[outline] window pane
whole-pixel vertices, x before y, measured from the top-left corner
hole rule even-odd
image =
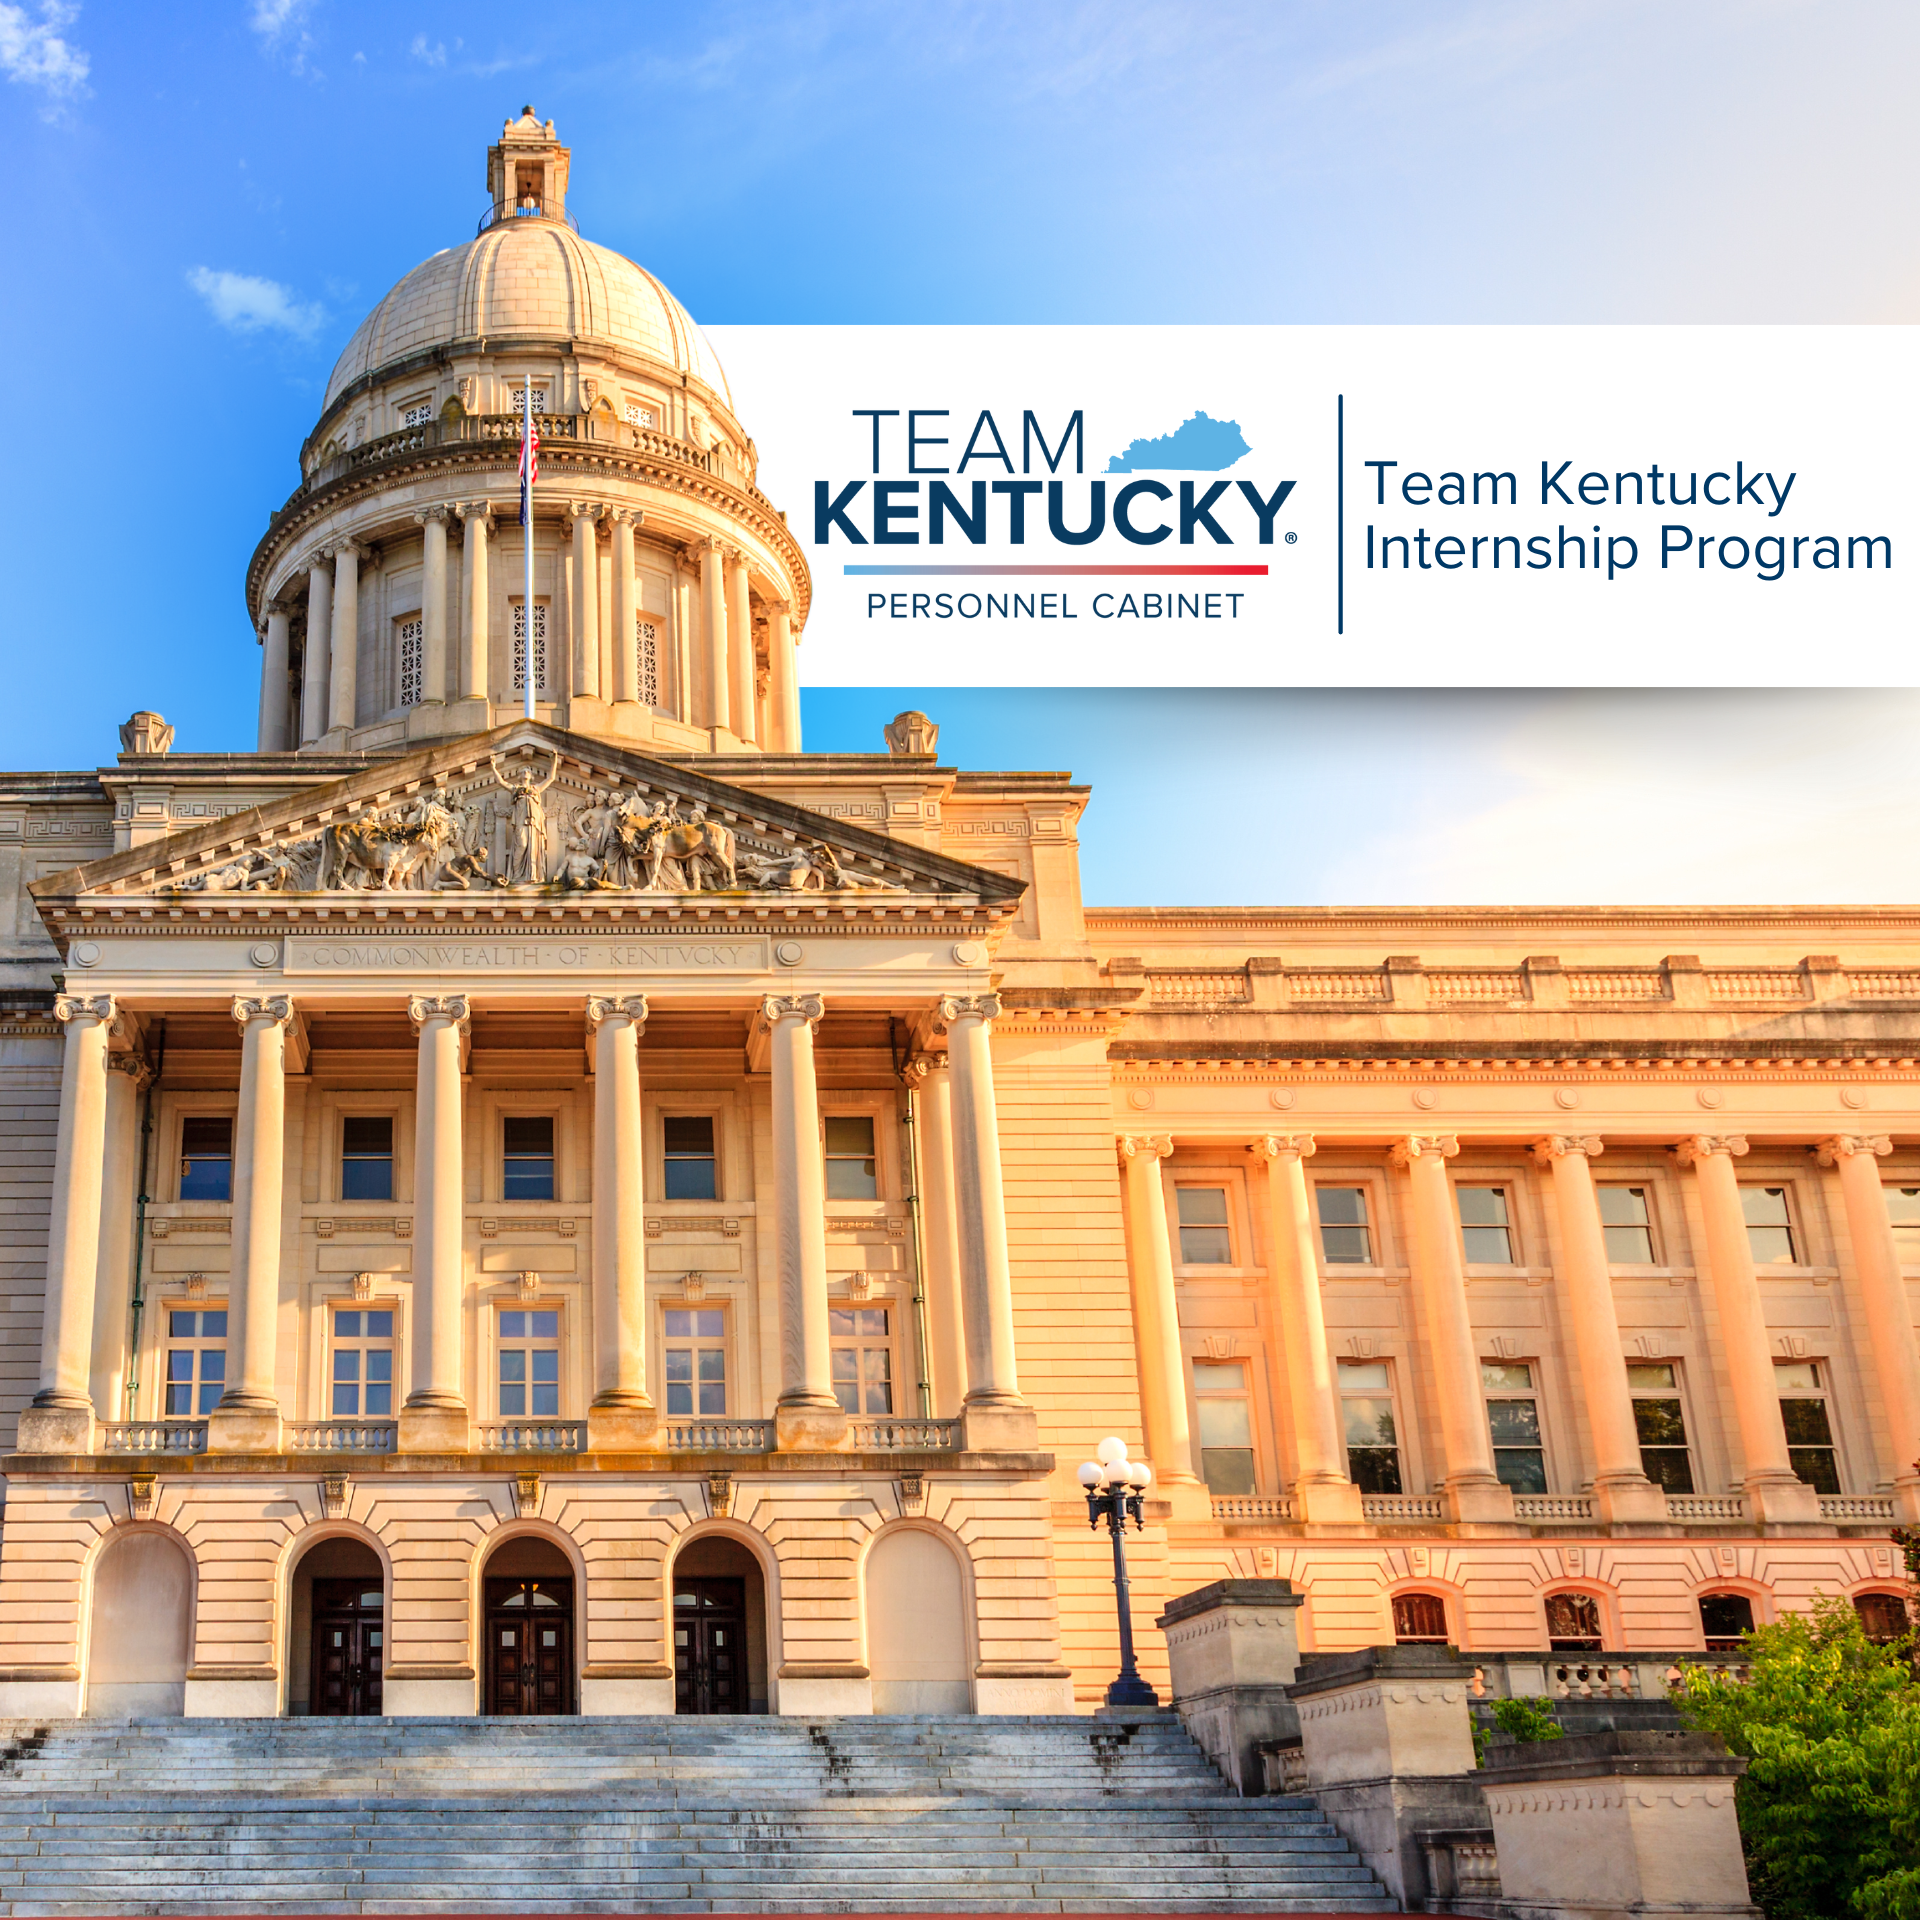
[[[533,1380],[537,1383],[547,1383],[558,1382],[558,1354],[556,1349],[534,1349],[531,1354]]]
[[[716,1338],[722,1335],[724,1328],[724,1315],[722,1310],[702,1310],[695,1315],[695,1330],[702,1337],[711,1337]]]
[[[169,1315],[169,1332],[174,1337],[192,1337],[196,1330],[196,1315],[192,1312],[172,1311]]]
[[[551,1161],[510,1160],[505,1163],[503,1179],[503,1198],[507,1200],[551,1201],[554,1197],[554,1181]]]
[[[352,1116],[343,1118],[343,1152],[349,1155],[391,1156],[393,1147],[393,1124],[391,1116]]]
[[[1373,1257],[1368,1229],[1354,1227],[1322,1227],[1322,1258],[1329,1264],[1371,1264]]]
[[[877,1178],[875,1162],[871,1159],[829,1158],[826,1163],[826,1198],[841,1200],[864,1200],[877,1198]]]
[[[1249,1405],[1245,1398],[1200,1398],[1197,1403],[1200,1436],[1202,1447],[1251,1447],[1251,1438]]]
[[[1550,1595],[1546,1601],[1546,1618],[1551,1647],[1560,1650],[1599,1650],[1601,1645],[1601,1626],[1597,1602],[1590,1596],[1575,1594]]]
[[[1195,1362],[1192,1368],[1192,1377],[1197,1391],[1244,1391],[1246,1384],[1245,1370],[1242,1365]]]
[[[663,1176],[664,1197],[673,1200],[711,1200],[717,1197],[715,1164],[712,1158],[669,1158],[664,1161]]]
[[[226,1357],[224,1350],[214,1349],[202,1349],[199,1355],[201,1381],[224,1384]]]
[[[388,1418],[392,1411],[392,1389],[390,1381],[376,1381],[370,1374],[370,1380],[365,1389],[364,1415],[370,1418]]]
[[[391,1157],[345,1157],[342,1162],[341,1197],[347,1200],[389,1201],[393,1198],[393,1173]]]
[[[1833,1442],[1826,1404],[1818,1399],[1787,1399],[1780,1402],[1783,1424],[1790,1447],[1831,1447]]]
[[[502,1339],[511,1339],[524,1338],[527,1331],[527,1314],[521,1310],[508,1310],[502,1312],[500,1318],[500,1331]]]
[[[366,1316],[366,1333],[369,1338],[390,1339],[393,1333],[393,1314],[391,1310],[369,1311]]]
[[[1842,1491],[1838,1477],[1836,1457],[1831,1448],[1806,1447],[1789,1447],[1789,1460],[1795,1474],[1821,1494],[1837,1495]]]
[[[856,1311],[856,1330],[863,1335],[885,1338],[889,1330],[889,1317],[886,1309],[872,1308],[861,1308]]]
[[[1496,1400],[1488,1403],[1491,1436],[1496,1447],[1506,1445],[1537,1446],[1542,1438],[1536,1402],[1529,1400]]]
[[[665,1355],[665,1377],[669,1383],[690,1382],[693,1377],[693,1353],[691,1348],[667,1348]]]
[[[1707,1594],[1700,1597],[1699,1608],[1703,1633],[1710,1651],[1728,1651],[1736,1649],[1741,1636],[1753,1631],[1754,1623],[1751,1599],[1742,1594]]]
[[[1616,1264],[1650,1264],[1653,1259],[1649,1209],[1644,1189],[1620,1186],[1602,1186],[1596,1189],[1609,1262]]]
[[[1359,1390],[1386,1390],[1390,1385],[1389,1369],[1386,1362],[1343,1362],[1338,1363],[1338,1375],[1340,1387],[1343,1392]]]
[[[1481,1367],[1483,1386],[1495,1389],[1530,1389],[1533,1385],[1530,1363],[1483,1361]]]
[[[1397,1441],[1393,1412],[1389,1400],[1364,1397],[1346,1397],[1342,1403],[1344,1434],[1348,1447],[1393,1446]]]
[[[1659,1388],[1672,1389],[1677,1385],[1676,1370],[1672,1363],[1629,1363],[1627,1367],[1629,1387],[1636,1389]]]
[[[831,1336],[849,1335],[853,1332],[854,1318],[852,1311],[848,1309],[829,1308],[829,1330]]]
[[[869,1415],[888,1415],[893,1412],[890,1375],[890,1355],[883,1349],[868,1349],[863,1355],[865,1379],[864,1411]]]
[[[1438,1595],[1404,1594],[1394,1597],[1392,1604],[1395,1639],[1398,1644],[1443,1644],[1448,1640],[1444,1602]]]
[[[1642,1397],[1634,1399],[1633,1406],[1637,1437],[1642,1446],[1685,1446],[1687,1442],[1681,1403],[1678,1399],[1665,1399]]]
[[[1818,1391],[1820,1386],[1817,1362],[1809,1361],[1797,1362],[1775,1362],[1776,1383],[1781,1390]]]
[[[712,1157],[714,1150],[714,1121],[711,1115],[692,1116],[666,1116],[663,1121],[664,1150],[668,1155],[702,1157]]]
[[[499,1377],[503,1383],[524,1382],[527,1376],[526,1372],[527,1352],[523,1349],[503,1349],[499,1354]]]
[[[1496,1187],[1473,1187],[1461,1186],[1456,1188],[1460,1220],[1463,1226],[1506,1226],[1508,1219],[1504,1189]]]
[[[1691,1470],[1690,1456],[1684,1448],[1642,1447],[1641,1452],[1642,1467],[1649,1479],[1668,1492],[1688,1494],[1696,1491]]]
[[[1468,1263],[1508,1265],[1513,1264],[1510,1237],[1506,1227],[1475,1227],[1463,1228],[1464,1257]]]
[[[1497,1476],[1501,1483],[1516,1493],[1544,1493],[1548,1491],[1543,1452],[1517,1448],[1496,1448],[1494,1456]]]
[[[873,1120],[871,1116],[829,1116],[824,1123],[827,1198],[834,1199],[870,1199],[878,1197]]]
[[[558,1385],[536,1383],[532,1390],[532,1418],[552,1418],[558,1416]]]
[[[1364,1188],[1322,1186],[1316,1187],[1318,1218],[1323,1226],[1338,1225],[1347,1226],[1367,1224],[1366,1193]]]
[[[1251,1495],[1257,1492],[1254,1455],[1251,1449],[1221,1448],[1202,1448],[1203,1477],[1210,1493],[1221,1495]]]
[[[218,1381],[203,1381],[199,1392],[198,1405],[198,1412],[202,1415],[208,1414],[215,1409],[223,1395],[223,1384]]]
[[[203,1156],[231,1157],[233,1119],[229,1116],[193,1116],[182,1120],[182,1158],[195,1158]]]
[[[1787,1228],[1749,1228],[1748,1234],[1752,1256],[1756,1264],[1796,1264],[1795,1253],[1791,1234]]]
[[[826,1153],[859,1158],[871,1158],[874,1154],[874,1123],[871,1116],[852,1116],[839,1115],[827,1117],[824,1123]]]
[[[1884,1190],[1895,1243],[1904,1264],[1920,1264],[1920,1189],[1888,1189]]]
[[[710,1380],[703,1376],[698,1388],[699,1414],[703,1417],[723,1417],[727,1411],[724,1377]]]
[[[693,1387],[690,1381],[669,1379],[667,1386],[667,1403],[666,1410],[669,1416],[690,1417],[693,1413]]]
[[[357,1385],[336,1383],[333,1389],[331,1412],[334,1418],[354,1417],[359,1414],[360,1391]]]
[[[1229,1228],[1208,1226],[1196,1227],[1183,1225],[1179,1228],[1181,1264],[1231,1264],[1231,1244]]]
[[[192,1389],[190,1384],[169,1384],[166,1390],[165,1405],[165,1417],[188,1417],[192,1411]]]
[[[224,1340],[227,1334],[227,1310],[205,1310],[200,1316],[200,1333],[203,1338]]]
[[[831,1352],[831,1374],[836,1387],[842,1384],[852,1384],[857,1381],[858,1361],[857,1351],[849,1347],[840,1347]]]
[[[529,1316],[531,1335],[536,1338],[553,1339],[558,1337],[558,1310],[533,1311]]]
[[[1403,1492],[1397,1450],[1389,1448],[1366,1448],[1350,1446],[1348,1450],[1349,1474],[1354,1483],[1363,1493],[1384,1494],[1399,1494]]]
[[[174,1381],[191,1380],[194,1372],[194,1354],[192,1350],[173,1349],[168,1352],[168,1379]]]
[[[1886,1644],[1905,1636],[1909,1630],[1907,1605],[1903,1598],[1894,1594],[1874,1592],[1855,1596],[1853,1604],[1868,1639],[1877,1644]]]
[[[1609,1264],[1652,1264],[1654,1259],[1650,1230],[1646,1227],[1620,1226],[1604,1226],[1602,1232]]]
[[[503,1122],[504,1149],[508,1154],[552,1157],[554,1149],[554,1122],[551,1115],[539,1116],[507,1117]]]
[[[526,1390],[524,1384],[514,1384],[503,1380],[499,1390],[500,1402],[499,1411],[502,1418],[521,1418],[526,1416]]]
[[[698,1354],[698,1377],[704,1383],[725,1382],[725,1352],[718,1348],[702,1349]]]
[[[336,1382],[352,1381],[357,1382],[361,1376],[361,1353],[358,1349],[335,1350],[334,1356],[333,1377]]]
[[[1740,1191],[1743,1216],[1748,1226],[1787,1225],[1789,1220],[1785,1190],[1775,1187],[1741,1186]]]
[[[1649,1221],[1649,1212],[1645,1192],[1642,1188],[1602,1184],[1596,1190],[1600,1216],[1604,1224],[1612,1226],[1645,1226]]]
[[[1227,1195],[1225,1188],[1181,1186],[1176,1189],[1177,1217],[1182,1226],[1226,1225],[1229,1219]]]
[[[361,1335],[363,1314],[357,1311],[336,1311],[334,1329],[336,1338],[358,1339]]]

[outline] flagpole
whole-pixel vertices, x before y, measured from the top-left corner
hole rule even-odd
[[[535,717],[537,656],[535,642],[534,559],[534,527],[531,452],[531,413],[532,375],[529,371],[523,389],[523,434],[522,457],[523,498],[525,506],[524,547],[525,565],[524,614],[524,716],[531,721]]]

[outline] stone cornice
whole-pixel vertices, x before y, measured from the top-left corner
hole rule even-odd
[[[1273,943],[1291,934],[1354,933],[1378,940],[1397,930],[1416,940],[1422,934],[1552,932],[1557,930],[1655,932],[1660,930],[1777,933],[1797,929],[1838,928],[1857,931],[1920,931],[1920,908],[1895,905],[1827,907],[1809,904],[1774,907],[1749,905],[1633,908],[1608,906],[1311,908],[1307,907],[1089,907],[1084,911],[1089,938],[1096,946],[1122,935],[1203,933],[1216,940],[1251,938]],[[981,776],[963,776],[960,789]],[[1170,956],[1154,956],[1158,964],[1170,964]]]

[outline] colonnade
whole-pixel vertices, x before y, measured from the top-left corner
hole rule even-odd
[[[997,995],[948,996],[937,1009],[949,1050],[928,1057],[923,1077],[946,1152],[923,1163],[932,1208],[950,1225],[955,1256],[950,1281],[966,1355],[961,1444],[968,1450],[1031,1450],[1038,1441],[1034,1414],[1019,1392],[990,1044]],[[781,1355],[775,1443],[784,1450],[829,1450],[848,1445],[849,1422],[834,1396],[829,1348],[825,1186],[813,1034],[826,1008],[819,994],[766,995],[756,1007],[753,1051],[763,1050],[771,1082],[772,1193],[758,1196],[762,1230],[773,1251]],[[396,1433],[399,1453],[463,1453],[472,1443],[462,1332],[466,1277],[462,1054],[471,1010],[465,993],[413,994],[407,1010],[417,1033],[411,1381]],[[640,1449],[659,1444],[660,1420],[648,1390],[643,1145],[639,1046],[649,1002],[639,994],[587,997],[594,1061],[592,1266],[594,1393],[587,1411],[588,1448]],[[95,1412],[88,1379],[104,1207],[130,1206],[132,1194],[104,1194],[112,995],[60,996],[55,1009],[65,1034],[39,1393],[20,1421],[22,1452],[91,1452]],[[235,996],[230,1009],[243,1037],[233,1155],[229,1383],[208,1421],[208,1452],[272,1452],[283,1442],[275,1341],[281,1291],[285,1047],[296,1006],[288,995]]]
[[[1535,1160],[1550,1171],[1560,1229],[1555,1275],[1570,1336],[1592,1452],[1594,1515],[1603,1524],[1658,1525],[1669,1518],[1664,1494],[1644,1474],[1592,1162],[1605,1150],[1598,1135],[1552,1135],[1535,1143]],[[1293,1456],[1295,1517],[1313,1527],[1358,1521],[1361,1502],[1347,1475],[1337,1390],[1325,1328],[1314,1211],[1302,1163],[1316,1151],[1312,1134],[1262,1136],[1248,1147],[1257,1169],[1264,1167],[1269,1308],[1287,1388]],[[1757,1276],[1734,1163],[1749,1150],[1744,1135],[1699,1135],[1673,1144],[1675,1162],[1692,1173],[1705,1234],[1698,1260],[1715,1302],[1749,1515],[1761,1525],[1818,1523],[1818,1495],[1792,1469]],[[1513,1498],[1497,1478],[1468,1298],[1460,1225],[1446,1163],[1460,1151],[1453,1134],[1420,1134],[1399,1140],[1390,1159],[1409,1181],[1410,1262],[1437,1405],[1447,1517],[1464,1522],[1510,1522]],[[1861,1308],[1871,1342],[1903,1515],[1920,1516],[1920,1351],[1877,1164],[1892,1148],[1887,1136],[1835,1135],[1817,1143],[1818,1157],[1838,1171]],[[1126,1135],[1118,1143],[1125,1183],[1147,1446],[1164,1482],[1193,1478],[1175,1289],[1173,1243],[1160,1172],[1174,1145],[1169,1136]]]
[[[763,685],[758,669],[749,556],[717,536],[702,539],[677,558],[698,573],[699,639],[686,658],[694,686],[680,690],[679,713],[692,724],[726,729],[739,740],[772,751],[799,751],[801,734],[791,611],[785,600],[765,599],[767,669]],[[283,599],[266,609],[258,735],[262,752],[342,741],[358,720],[360,571],[371,548],[349,537],[317,548],[305,565],[306,642],[296,715],[286,699],[291,659],[291,606]],[[641,698],[636,626],[643,613],[635,570],[635,530],[644,522],[641,508],[574,499],[564,505],[566,531],[554,558],[570,551],[574,588],[567,597],[568,632],[548,632],[549,684],[572,698],[635,703]],[[412,514],[422,537],[422,702],[513,700],[512,687],[490,685],[492,501],[472,500],[426,506]],[[611,550],[612,588],[603,634],[599,586],[600,527],[605,526]],[[457,520],[463,533],[456,581],[448,534]],[[483,712],[473,719],[476,730],[491,724]],[[674,617],[662,608],[658,617],[671,629]]]

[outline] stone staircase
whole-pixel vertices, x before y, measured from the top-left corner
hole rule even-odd
[[[1210,1911],[1359,1913],[1395,1910],[1378,1883],[1307,1799],[1236,1799],[1172,1715],[1115,1723],[1083,1718],[138,1720],[0,1724],[0,1911],[8,1914],[498,1912]]]

